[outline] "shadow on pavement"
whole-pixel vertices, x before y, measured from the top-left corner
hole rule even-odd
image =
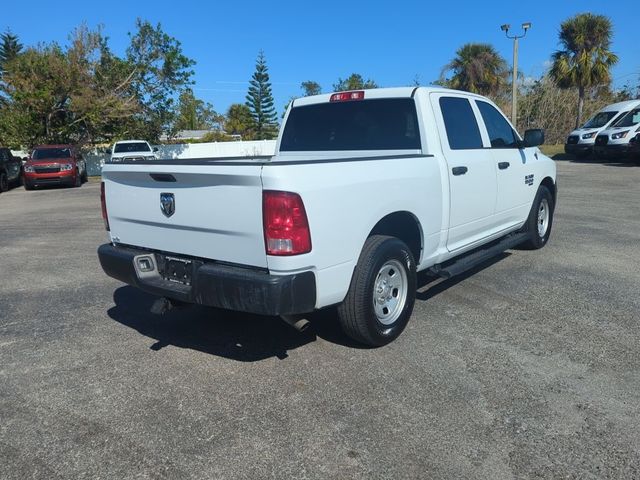
[[[303,333],[298,332],[279,318],[255,315],[194,305],[177,308],[162,315],[151,314],[150,309],[157,297],[130,286],[122,286],[114,292],[114,306],[107,311],[110,318],[156,341],[149,347],[156,352],[169,345],[191,349],[243,362],[252,362],[274,357],[282,360],[288,358],[288,352],[321,338],[329,342],[351,348],[365,349],[370,348],[353,341],[344,334],[338,323],[335,307],[311,313],[308,317],[312,325]],[[416,301],[426,301],[507,257],[511,254],[505,252],[467,272],[447,280],[419,273]]]
[[[585,157],[577,157],[570,154],[561,153],[551,156],[552,160],[560,161],[567,161],[571,163],[584,164],[600,164],[612,167],[635,167],[640,166],[640,159],[626,158],[602,158],[594,157],[593,155]]]
[[[328,309],[309,315],[312,325],[303,333],[298,332],[279,318],[255,315],[194,305],[190,305],[171,310],[163,315],[155,315],[150,312],[151,306],[157,297],[130,286],[124,286],[114,291],[114,306],[107,311],[110,318],[156,341],[150,348],[156,351],[170,345],[182,348],[186,348],[243,362],[252,362],[274,357],[286,359],[289,351],[315,341],[318,336],[330,342],[350,347],[361,348],[361,346],[347,338],[339,327],[334,309]]]
[[[508,251],[502,253],[463,273],[454,277],[444,280],[439,277],[435,277],[423,272],[418,274],[418,290],[416,297],[416,301],[427,301],[432,298],[483,270],[490,267],[495,264],[512,255]]]

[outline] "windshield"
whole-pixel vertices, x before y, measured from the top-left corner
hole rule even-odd
[[[116,143],[114,149],[114,153],[142,152],[147,152],[151,151],[149,145],[145,142],[136,142],[134,143]]]
[[[71,158],[71,152],[69,148],[39,148],[35,149],[31,157],[36,160],[41,159],[52,159]]]
[[[618,112],[614,111],[610,111],[606,112],[600,112],[584,124],[582,128],[600,128],[605,126]]]
[[[640,108],[636,108],[628,113],[613,126],[617,127],[630,127],[640,123]]]
[[[359,101],[334,102],[295,107],[290,112],[283,134],[280,147],[280,151],[323,151],[421,149],[421,145],[415,103],[412,98],[390,98]]]

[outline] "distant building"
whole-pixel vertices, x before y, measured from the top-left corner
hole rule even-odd
[[[225,132],[221,130],[213,129],[208,130],[180,130],[174,135],[170,137],[164,133],[159,139],[164,142],[170,140],[170,141],[189,140],[201,140],[208,134],[214,133],[218,133],[225,134]],[[228,135],[238,141],[242,139],[240,135]]]

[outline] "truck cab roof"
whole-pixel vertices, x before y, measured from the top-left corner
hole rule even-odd
[[[364,89],[352,90],[352,92],[364,92],[364,99],[399,98],[408,98],[414,96],[418,90],[428,93],[432,92],[449,92],[482,98],[481,96],[469,92],[449,89],[443,87],[433,86],[421,87],[402,87],[386,88]],[[333,95],[340,92],[332,92],[330,93],[304,97],[296,99],[292,103],[292,108],[295,107],[330,102]]]

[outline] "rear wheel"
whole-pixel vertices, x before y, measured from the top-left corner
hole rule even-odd
[[[80,173],[78,169],[76,172],[75,179],[74,187],[80,187],[82,184],[82,178]]]
[[[0,172],[0,192],[4,192],[8,191],[9,187],[9,184],[7,174],[4,172]]]
[[[88,174],[85,168],[82,174],[81,179],[82,183],[86,183],[88,180]]]
[[[541,184],[535,198],[527,221],[525,225],[525,229],[529,234],[529,239],[522,245],[526,248],[531,249],[540,249],[546,244],[550,235],[553,221],[554,207],[553,198],[548,188]]]
[[[395,237],[376,235],[367,239],[354,272],[349,290],[345,299],[338,308],[338,315],[342,328],[348,336],[361,343],[371,346],[382,346],[397,338],[406,327],[414,306],[416,289],[416,266],[412,253],[405,243]]]

